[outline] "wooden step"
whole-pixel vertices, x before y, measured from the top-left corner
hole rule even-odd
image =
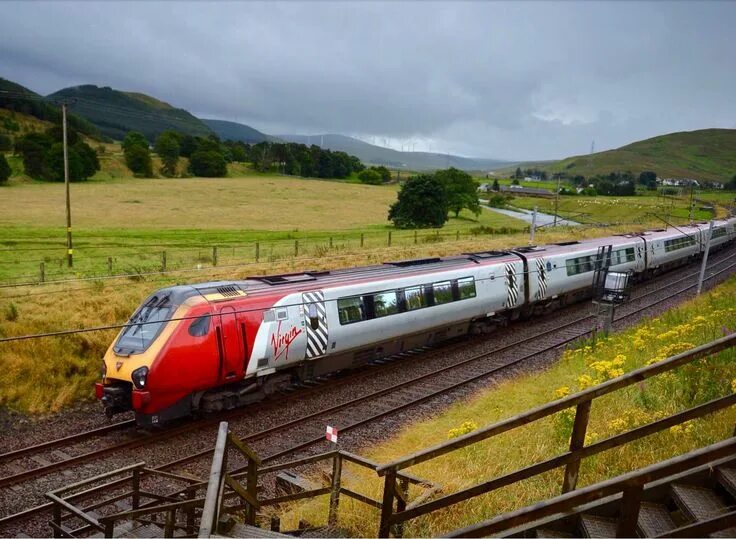
[[[601,517],[589,515],[582,515],[580,519],[580,527],[583,537],[600,538],[604,538],[615,537],[617,524],[615,519]]]
[[[673,499],[684,515],[692,521],[698,521],[707,520],[728,511],[728,507],[721,498],[713,490],[701,487],[686,485],[673,485],[672,488]],[[736,529],[731,528],[711,535],[713,537],[732,537],[736,536]]]
[[[574,536],[570,533],[564,532],[548,528],[539,528],[535,530],[535,536],[538,538],[569,538]]]
[[[678,527],[672,518],[670,513],[665,505],[646,502],[641,503],[637,524],[637,528],[641,536],[646,537],[654,537],[663,534]]]
[[[736,468],[721,467],[716,470],[716,478],[719,483],[732,497],[736,498]]]
[[[287,535],[265,529],[240,523],[236,523],[226,534],[227,537],[236,538],[268,538],[291,537]]]

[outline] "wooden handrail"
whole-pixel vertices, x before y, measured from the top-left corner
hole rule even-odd
[[[501,421],[451,440],[385,464],[378,466],[377,473],[382,477],[390,469],[396,471],[430,460],[463,447],[470,445],[549,416],[563,410],[592,400],[617,390],[637,383],[649,378],[736,345],[736,333],[734,333],[651,365],[643,367],[580,392],[540,406],[522,414]]]
[[[555,497],[550,500],[532,505],[473,525],[457,529],[441,536],[446,537],[480,537],[500,532],[504,530],[529,523],[611,495],[623,492],[628,489],[643,486],[653,481],[671,476],[685,469],[696,467],[736,454],[736,437],[725,440],[638,470]]]

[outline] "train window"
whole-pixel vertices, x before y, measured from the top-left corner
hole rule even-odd
[[[204,336],[208,333],[210,324],[210,315],[204,315],[193,320],[189,327],[188,331],[191,336],[199,337]]]
[[[373,294],[374,314],[376,318],[382,317],[398,313],[398,304],[396,291],[389,291]]]
[[[444,281],[433,284],[434,300],[434,304],[439,305],[451,302],[453,301],[452,287],[450,281]]]
[[[623,249],[618,249],[612,253],[611,261],[611,265],[613,266],[626,263],[635,261],[635,255],[634,248],[627,248]]]
[[[342,325],[358,322],[366,319],[364,303],[362,297],[351,297],[338,299],[338,304],[339,320]]]
[[[124,352],[134,354],[140,353],[146,350],[163,329],[175,308],[171,303],[167,294],[162,297],[154,295],[149,298],[136,312],[122,331],[115,344],[114,350],[118,353]]]
[[[474,279],[473,277],[468,277],[466,278],[462,278],[457,280],[459,293],[459,299],[461,300],[476,297],[476,291]]]
[[[422,286],[413,287],[404,289],[405,300],[406,302],[406,307],[408,311],[419,309],[427,306],[426,296]]]
[[[711,240],[716,238],[725,236],[727,232],[725,227],[718,227],[720,228],[715,228],[712,232]]]
[[[669,252],[691,246],[695,244],[695,239],[690,236],[685,236],[682,237],[664,241],[665,248],[665,252]]]
[[[566,260],[567,275],[570,276],[593,271],[595,268],[596,255],[590,255]]]

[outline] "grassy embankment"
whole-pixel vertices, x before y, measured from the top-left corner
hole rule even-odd
[[[437,416],[406,427],[389,441],[360,453],[379,463],[388,462],[455,436],[515,415],[542,404],[717,338],[736,330],[736,278],[731,280],[699,298],[596,344],[588,342],[564,353],[560,361],[545,371],[521,376],[501,383],[451,407]],[[719,353],[716,359],[702,360],[593,401],[587,442],[601,440],[736,390],[736,349]],[[408,469],[409,473],[441,484],[446,494],[507,473],[566,451],[572,424],[573,408],[549,418]],[[662,432],[585,460],[581,468],[579,486],[585,486],[731,436],[736,418],[736,409],[732,408]],[[563,471],[556,470],[411,521],[404,536],[440,536],[445,532],[559,494]],[[357,536],[376,536],[379,512],[344,496],[340,502],[339,525]],[[375,475],[348,463],[342,479],[346,486],[380,501],[382,484]],[[289,530],[300,518],[315,524],[325,522],[327,512],[327,498],[310,501],[294,508],[281,522]],[[410,494],[413,498],[420,492],[412,490]]]
[[[699,180],[726,181],[736,173],[736,129],[705,129],[694,131],[673,133],[635,142],[617,149],[566,158],[558,161],[538,163],[523,163],[519,165],[522,169],[535,167],[548,173],[564,172],[570,176],[581,175],[589,177],[599,174],[608,174],[613,171],[630,171],[636,175],[643,171],[655,171],[660,178],[695,178]],[[499,174],[511,174],[517,167],[511,167],[498,170]]]

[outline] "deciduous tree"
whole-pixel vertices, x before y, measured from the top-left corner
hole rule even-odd
[[[440,227],[447,221],[448,201],[444,186],[434,175],[421,175],[408,179],[399,192],[397,201],[390,207],[388,219],[392,221],[397,228],[415,228]]]
[[[157,138],[155,144],[155,150],[163,162],[161,172],[164,176],[173,177],[177,174],[177,166],[180,153],[180,138],[179,134],[173,131],[168,130],[162,132]]]
[[[0,153],[0,183],[4,183],[8,181],[12,171],[5,157],[5,155]]]

